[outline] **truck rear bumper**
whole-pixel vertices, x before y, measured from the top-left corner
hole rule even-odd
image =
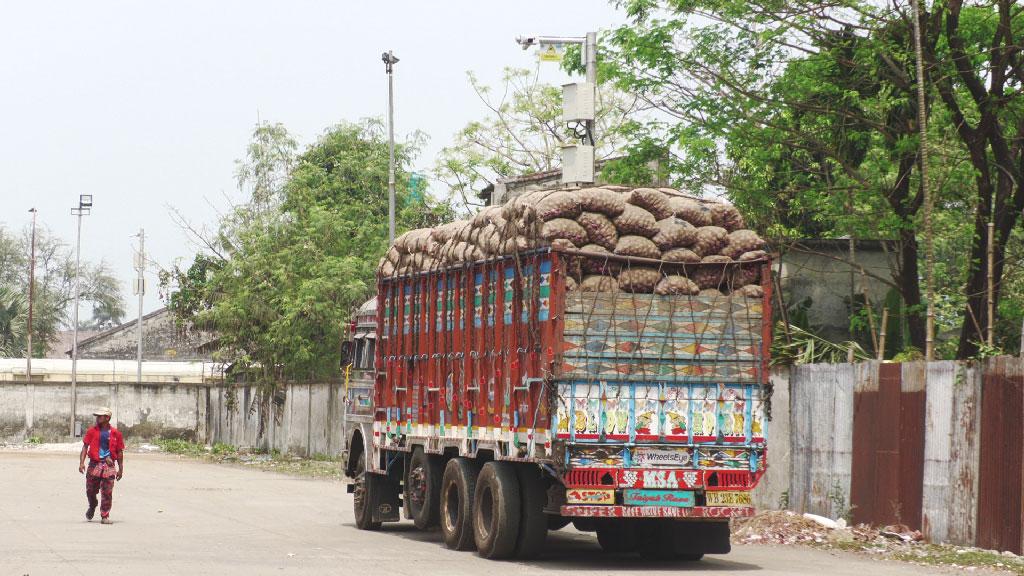
[[[692,507],[648,506],[598,505],[563,505],[560,510],[562,516],[571,517],[625,517],[664,518],[725,518],[754,516],[755,511],[753,507],[700,506]]]

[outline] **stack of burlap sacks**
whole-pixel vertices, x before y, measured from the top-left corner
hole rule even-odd
[[[605,187],[533,191],[517,197],[502,206],[486,207],[470,219],[457,221],[430,229],[415,229],[399,237],[381,261],[379,272],[385,276],[396,276],[436,270],[486,258],[509,255],[544,246],[583,251],[593,256],[583,257],[570,255],[567,279],[569,290],[669,294],[699,294],[707,296],[735,293],[747,297],[763,297],[759,261],[766,257],[763,240],[753,231],[744,228],[744,220],[733,205],[692,198],[672,189]],[[605,259],[611,254],[649,259],[659,263]],[[677,266],[670,263],[694,264],[690,266]]]

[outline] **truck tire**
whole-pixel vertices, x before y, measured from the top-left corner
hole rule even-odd
[[[482,468],[477,481],[473,504],[474,530],[474,538],[478,553],[482,557],[489,559],[503,559],[511,557],[515,551],[518,538],[521,512],[521,504],[519,484],[514,467],[506,462],[488,462]]]
[[[383,523],[373,521],[373,508],[384,479],[377,475],[365,472],[365,460],[364,455],[360,454],[355,468],[354,479],[355,487],[353,491],[353,509],[357,527],[362,530],[379,530]]]
[[[473,530],[473,503],[477,478],[479,470],[469,459],[459,457],[449,460],[445,468],[441,483],[440,514],[440,524],[444,542],[450,550],[472,550],[475,544]]]
[[[548,527],[548,519],[543,510],[547,500],[547,494],[540,467],[530,464],[516,466],[520,489],[521,511],[521,516],[515,554],[518,559],[535,559],[543,548],[547,537]]]
[[[426,454],[421,447],[416,447],[412,455],[408,472],[406,478],[406,496],[409,502],[410,513],[416,527],[422,530],[426,530],[437,526],[439,522],[439,503],[441,478],[443,474],[441,459],[436,456]]]
[[[614,519],[600,521],[596,526],[597,539],[603,551],[607,553],[631,553],[636,551],[637,543],[635,522],[628,519]]]
[[[674,559],[677,555],[675,537],[676,539],[675,522],[669,519],[647,519],[639,522],[637,531],[637,550],[644,560],[662,561]]]

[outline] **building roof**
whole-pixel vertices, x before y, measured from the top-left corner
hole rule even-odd
[[[137,325],[139,319],[136,319],[97,333],[93,331],[92,335],[84,339],[79,340],[78,345],[79,348],[110,336],[114,334],[132,329]],[[142,316],[143,322],[168,312],[167,307],[163,307]],[[70,356],[72,349],[68,348],[65,354]],[[80,336],[83,333],[79,331]]]

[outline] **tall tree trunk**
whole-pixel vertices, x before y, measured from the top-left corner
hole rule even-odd
[[[919,350],[924,351],[926,343],[926,314],[922,304],[921,289],[918,261],[919,257],[919,248],[915,231],[910,229],[903,229],[900,233],[900,256],[899,282],[901,295],[904,301],[906,318],[911,346]]]

